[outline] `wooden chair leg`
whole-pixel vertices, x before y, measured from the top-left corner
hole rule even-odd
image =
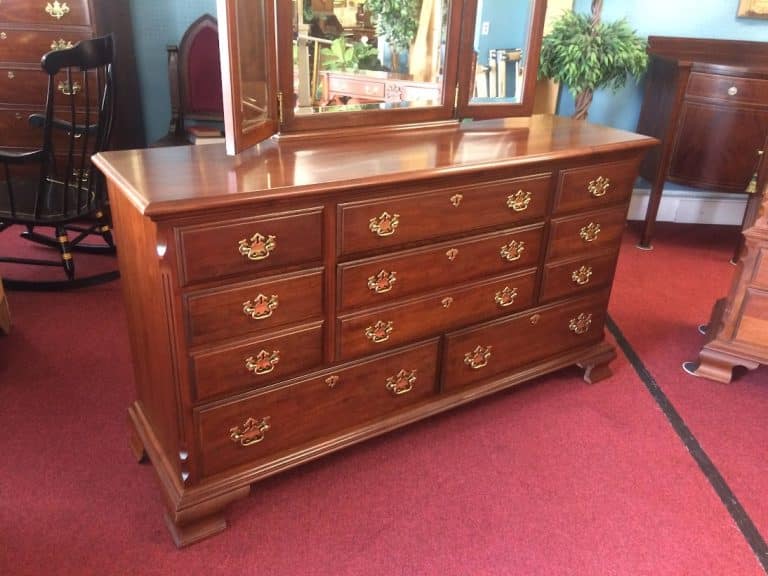
[[[56,226],[56,235],[61,253],[62,263],[68,279],[70,280],[74,279],[75,271],[73,258],[70,244],[66,228],[62,225]]]

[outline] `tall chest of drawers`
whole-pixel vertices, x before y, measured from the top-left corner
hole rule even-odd
[[[144,140],[136,74],[129,3],[106,0],[70,0],[66,2],[39,0],[1,0],[0,5],[0,148],[29,149],[41,147],[42,137],[39,128],[29,127],[28,118],[31,114],[44,112],[47,77],[40,69],[40,58],[48,51],[69,47],[81,40],[111,32],[115,34],[117,51],[115,67],[118,87],[118,105],[112,142],[114,148],[133,148],[142,146]],[[77,91],[77,86],[68,87],[63,77],[60,89]]]
[[[615,351],[604,340],[603,325],[625,216],[640,158],[655,139],[566,119],[542,116],[512,120],[477,122],[412,133],[379,134],[372,145],[344,139],[327,142],[268,141],[232,159],[218,145],[102,153],[95,160],[108,178],[135,369],[137,400],[129,410],[136,454],[148,454],[158,474],[167,506],[166,522],[179,546],[224,529],[223,508],[263,477],[573,363],[584,367],[587,382],[606,377]]]

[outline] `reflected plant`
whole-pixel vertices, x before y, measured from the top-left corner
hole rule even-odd
[[[378,52],[376,48],[363,42],[354,42],[348,45],[344,36],[334,39],[329,48],[323,48],[320,53],[324,56],[323,65],[325,69],[333,70],[352,71],[360,69],[381,69],[381,66],[377,58]]]
[[[399,52],[408,50],[417,33],[422,0],[366,0],[365,5],[366,9],[374,15],[378,35],[385,38],[392,49],[392,69],[398,71]]]

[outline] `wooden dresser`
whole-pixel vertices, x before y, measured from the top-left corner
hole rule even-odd
[[[764,154],[760,166],[755,197],[761,201],[756,218],[744,229],[745,247],[741,255],[729,295],[715,303],[709,323],[706,327],[707,341],[700,352],[698,361],[684,363],[684,370],[692,374],[728,384],[733,376],[733,368],[741,366],[751,370],[768,363],[768,164]],[[768,138],[764,147],[768,150]]]
[[[252,482],[328,453],[568,365],[579,364],[590,382],[606,377],[615,352],[605,340],[603,328],[619,245],[639,161],[655,139],[563,118],[538,116],[387,133],[366,139],[268,140],[232,158],[218,145],[103,153],[94,160],[108,178],[136,377],[137,399],[130,410],[137,456],[147,452],[159,476],[167,507],[167,523],[178,545],[188,544],[225,528],[223,509],[231,501],[247,495]]]
[[[665,180],[710,191],[744,193],[758,163],[758,153],[768,134],[768,43],[650,36],[648,40],[651,59],[646,80],[645,95],[637,128],[638,132],[659,138],[663,144],[650,152],[641,166],[640,173],[652,186],[640,246],[649,248]]]
[[[70,47],[81,40],[109,33],[115,33],[117,50],[115,67],[118,85],[116,118],[112,142],[113,148],[128,148],[141,147],[144,142],[143,129],[135,67],[129,3],[110,0],[69,0],[65,2],[48,2],[44,0],[0,0],[0,148],[32,149],[41,146],[42,136],[39,129],[28,125],[28,116],[44,111],[47,77],[40,69],[41,56],[54,49]],[[60,89],[69,90],[63,77]],[[78,90],[76,85],[71,89]]]

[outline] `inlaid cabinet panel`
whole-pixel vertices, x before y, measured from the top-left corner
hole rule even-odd
[[[521,178],[515,178],[465,187],[451,188],[440,191],[359,202],[341,204],[339,208],[340,233],[341,241],[340,252],[344,255],[402,245],[406,243],[470,232],[494,226],[510,225],[539,219],[543,217],[548,204],[551,181],[551,173]]]

